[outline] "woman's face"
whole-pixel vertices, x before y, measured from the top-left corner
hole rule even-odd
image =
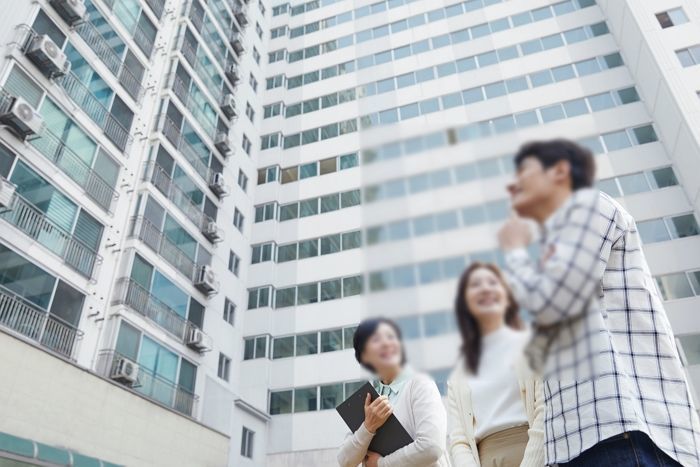
[[[466,286],[464,298],[471,313],[477,320],[496,315],[504,316],[508,306],[508,300],[507,291],[504,284],[494,272],[487,268],[478,268],[471,273]]]
[[[387,370],[392,370],[401,367],[403,355],[401,343],[397,334],[393,327],[385,323],[380,323],[375,331],[370,337],[367,342],[361,357],[363,363],[371,365],[377,373],[381,373]]]

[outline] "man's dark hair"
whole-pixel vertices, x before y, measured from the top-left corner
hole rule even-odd
[[[569,162],[571,168],[570,172],[572,185],[572,190],[576,190],[593,186],[596,170],[594,156],[590,150],[572,141],[564,139],[556,139],[548,141],[535,141],[526,143],[520,147],[515,157],[515,164],[516,168],[520,166],[524,159],[529,157],[533,157],[539,160],[545,169],[553,166],[560,161],[564,160]]]
[[[363,320],[356,329],[353,338],[353,345],[355,352],[355,358],[361,366],[374,373],[375,369],[371,365],[363,363],[361,359],[362,354],[369,339],[376,331],[380,324],[386,324],[392,327],[396,333],[401,346],[402,356],[402,365],[406,363],[406,358],[401,331],[397,323],[387,318],[380,317]]]

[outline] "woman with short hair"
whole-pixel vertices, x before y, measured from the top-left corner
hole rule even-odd
[[[355,332],[353,342],[357,361],[377,377],[375,387],[380,396],[372,402],[368,392],[365,402],[365,420],[355,433],[349,435],[341,447],[337,457],[341,467],[355,467],[361,463],[367,467],[449,467],[445,448],[446,432],[446,412],[435,382],[428,376],[414,371],[407,366],[400,329],[395,322],[384,318],[362,320]],[[414,441],[393,453],[383,457],[367,449],[375,433],[393,413]]]

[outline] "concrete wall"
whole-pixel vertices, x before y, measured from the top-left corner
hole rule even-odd
[[[190,419],[160,406],[92,373],[4,332],[0,332],[0,347],[2,351],[0,366],[0,431],[52,445],[67,447],[86,454],[131,467],[181,466],[194,467],[221,467],[227,464],[229,438]]]

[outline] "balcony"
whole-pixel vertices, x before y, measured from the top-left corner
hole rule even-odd
[[[223,94],[223,81],[221,84],[217,85],[214,81],[208,74],[208,70],[207,66],[201,63],[197,56],[195,46],[191,44],[185,39],[182,45],[181,51],[186,60],[194,70],[196,75],[203,82],[206,89],[211,93],[215,100],[217,100],[221,98]]]
[[[103,62],[133,99],[138,102],[143,95],[144,89],[141,85],[141,80],[123,63],[121,58],[114,50],[109,43],[90,21],[86,21],[76,26],[76,30],[78,33],[99,59]]]
[[[147,368],[140,366],[137,372],[136,382],[130,383],[121,383],[151,400],[173,409],[185,415],[192,417],[199,399],[197,395],[185,388],[171,381],[156,374]],[[98,355],[97,369],[105,377],[111,378],[117,370],[117,366],[124,356],[113,350],[101,350]]]
[[[65,91],[68,96],[100,127],[108,138],[126,155],[133,140],[128,129],[124,128],[116,118],[79,79],[76,75],[69,71],[69,72],[55,80]],[[27,25],[19,25],[18,30],[18,37],[17,42],[20,46],[22,52],[26,54],[31,43],[38,34]]]
[[[215,123],[211,122],[197,105],[196,103],[193,103],[191,97],[192,95],[189,91],[188,87],[176,73],[173,79],[173,83],[172,87],[173,91],[186,108],[191,112],[195,119],[211,138],[213,138],[217,131]]]
[[[161,21],[163,13],[164,12],[165,0],[146,0],[146,3],[151,9],[157,18]]]
[[[153,46],[155,41],[155,37],[149,37],[149,34],[140,26],[138,18],[134,17],[131,10],[124,8],[120,11],[129,15],[128,24],[119,16],[121,24],[128,30],[132,38],[136,44],[147,57],[150,58],[153,50]],[[115,0],[103,0],[109,10],[113,12]]]
[[[123,304],[128,306],[140,314],[149,319],[178,340],[184,343],[187,336],[187,331],[190,325],[187,320],[150,293],[150,292],[132,279],[127,277],[123,277],[117,281],[116,288],[116,304]]]
[[[231,45],[238,56],[240,56],[244,51],[243,40],[244,38],[241,32],[233,32],[229,38]]]
[[[188,280],[193,281],[195,277],[196,266],[195,262],[191,259],[164,235],[157,227],[144,217],[140,216],[136,216],[131,219],[131,236],[140,240],[185,276]]]
[[[41,244],[61,258],[68,265],[86,278],[94,278],[97,266],[102,263],[102,257],[82,242],[47,218],[46,215],[18,194],[15,193],[8,209],[0,214],[0,218],[11,224],[31,238]]]
[[[73,358],[77,341],[82,338],[83,332],[60,319],[37,307],[4,287],[0,286],[0,326],[4,327],[24,336],[69,359]]]
[[[103,179],[57,136],[45,128],[39,136],[30,138],[29,142],[36,150],[53,163],[70,178],[83,188],[86,194],[109,213],[113,202],[119,195],[110,184]]]
[[[242,3],[240,0],[234,0],[233,5],[233,9],[234,15],[238,23],[244,28],[249,24],[247,16],[247,4]]]
[[[213,177],[213,173],[209,167],[202,161],[201,156],[190,144],[184,137],[179,128],[167,115],[162,114],[163,122],[162,132],[174,147],[181,153],[200,176],[208,183]]]
[[[193,203],[191,199],[177,186],[166,172],[159,166],[153,162],[149,162],[146,167],[146,178],[187,217],[200,231],[214,220],[203,212],[200,207]]]

